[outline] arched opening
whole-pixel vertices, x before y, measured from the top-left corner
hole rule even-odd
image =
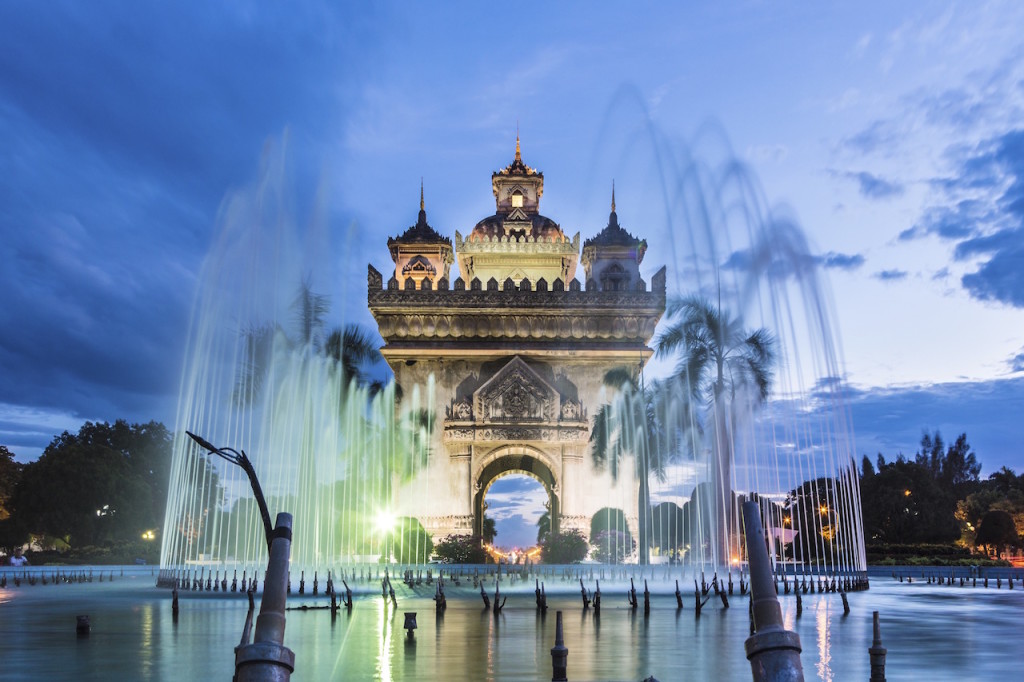
[[[538,544],[539,522],[544,524],[545,529],[550,529],[550,493],[544,485],[534,477],[515,472],[509,472],[496,478],[488,488],[484,497],[484,510],[483,535],[485,540],[506,553],[515,549],[520,550],[517,554]],[[494,537],[489,539],[488,524],[493,524]]]
[[[537,454],[526,448],[511,447],[502,450],[489,458],[487,463],[476,476],[476,492],[473,503],[474,517],[474,535],[483,535],[483,522],[485,511],[485,501],[490,490],[499,480],[517,474],[516,478],[523,477],[530,479],[542,486],[550,507],[551,531],[557,532],[560,507],[557,491],[557,482],[553,473],[546,463]],[[505,486],[514,487],[520,486],[514,480],[498,487],[499,493]]]

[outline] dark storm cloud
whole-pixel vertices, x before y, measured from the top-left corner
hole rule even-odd
[[[338,94],[351,80],[343,70],[346,37],[323,31],[330,9],[271,5],[255,12],[206,4],[141,5],[101,3],[0,4],[0,176],[0,227],[6,247],[0,253],[0,377],[0,404],[30,406],[85,418],[169,419],[196,273],[210,241],[221,196],[254,176],[263,142],[291,125],[291,148],[300,168],[320,168],[324,159],[311,142],[334,131],[344,110]],[[22,443],[37,436],[12,429],[5,441]],[[299,177],[296,185],[314,186],[310,178]]]

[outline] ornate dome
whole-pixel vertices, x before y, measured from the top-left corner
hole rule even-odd
[[[546,242],[555,241],[555,242],[568,241],[559,225],[549,218],[538,213],[531,216],[513,214],[497,213],[478,222],[467,237],[467,242],[477,242],[497,238],[513,237],[514,238],[527,237]]]

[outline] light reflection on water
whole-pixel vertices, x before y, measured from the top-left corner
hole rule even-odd
[[[815,617],[819,655],[816,670],[818,678],[826,682],[833,682],[833,677],[831,667],[831,647],[829,622],[828,618],[829,600],[819,600],[815,608]]]
[[[736,593],[728,610],[711,600],[698,620],[690,602],[678,612],[669,585],[655,591],[650,616],[628,609],[624,595],[627,584],[602,583],[604,598],[600,616],[581,610],[575,582],[549,582],[549,612],[538,615],[533,604],[532,583],[502,584],[509,601],[498,618],[485,609],[472,587],[448,588],[449,608],[442,619],[435,618],[432,587],[420,586],[417,594],[397,583],[398,609],[381,599],[375,582],[358,584],[355,609],[332,619],[327,611],[288,612],[286,643],[296,654],[296,679],[493,680],[549,679],[557,609],[563,610],[570,679],[692,679],[749,680],[751,671],[742,651],[748,632],[747,600]],[[234,646],[238,641],[248,604],[243,595],[227,593],[183,593],[177,624],[172,618],[169,592],[152,588],[153,578],[146,573],[106,583],[10,587],[0,590],[0,680],[134,680],[231,679]],[[876,577],[870,591],[850,594],[851,614],[844,616],[839,595],[805,595],[803,616],[797,620],[793,595],[781,596],[785,623],[801,637],[806,680],[868,679],[872,610],[881,611],[883,644],[888,650],[888,679],[972,680],[1016,679],[1019,674],[1016,642],[1024,590],[942,587],[922,583],[902,584]],[[90,614],[93,633],[84,639],[75,635],[75,615]],[[411,643],[403,629],[405,610],[418,612],[418,628]],[[289,604],[315,603],[293,594]]]

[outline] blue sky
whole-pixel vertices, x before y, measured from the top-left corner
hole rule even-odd
[[[799,221],[830,284],[829,297],[838,325],[859,453],[913,454],[922,431],[940,429],[948,439],[965,430],[987,473],[1005,465],[1021,470],[1019,415],[1024,413],[1024,36],[1024,7],[1015,2],[823,3],[607,3],[534,3],[495,7],[477,3],[287,3],[90,3],[0,4],[0,304],[0,440],[25,460],[36,456],[55,434],[90,420],[173,420],[177,386],[198,270],[215,237],[225,193],[253,182],[267,141],[286,147],[294,221],[303,225],[323,202],[333,249],[321,276],[339,314],[371,324],[363,303],[366,262],[387,269],[386,240],[415,221],[421,176],[431,225],[450,236],[493,211],[488,174],[511,160],[517,123],[526,162],[545,171],[544,213],[586,238],[604,226],[614,177],[621,223],[650,242],[644,276],[671,262],[670,233],[651,155],[685,150],[740,159],[756,177],[765,202]]]

